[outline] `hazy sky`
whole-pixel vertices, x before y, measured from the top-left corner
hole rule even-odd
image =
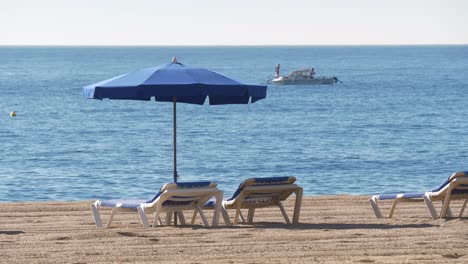
[[[271,44],[308,45],[341,44],[468,44],[468,0],[283,0],[126,0],[0,0],[0,45],[24,44],[29,45],[223,45],[260,45]]]

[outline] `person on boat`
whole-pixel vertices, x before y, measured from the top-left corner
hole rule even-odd
[[[280,77],[280,64],[276,64],[278,65],[275,67],[276,78]]]
[[[313,79],[315,74],[315,72],[314,68],[311,68],[310,74],[309,78],[310,76],[310,79]]]

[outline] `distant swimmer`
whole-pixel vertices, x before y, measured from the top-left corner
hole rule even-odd
[[[10,114],[11,117],[16,117],[16,112],[14,111],[13,110]]]
[[[275,67],[276,78],[278,78],[280,75],[280,64],[276,64],[278,65]]]

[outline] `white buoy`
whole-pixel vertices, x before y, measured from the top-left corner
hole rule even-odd
[[[16,113],[17,112],[13,111],[10,113],[10,117],[16,117]]]

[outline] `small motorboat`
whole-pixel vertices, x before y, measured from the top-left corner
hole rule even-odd
[[[315,77],[315,72],[313,67],[308,69],[300,70],[296,70],[287,76],[280,76],[267,82],[270,83],[280,85],[328,85],[337,83],[339,81],[337,77]]]

